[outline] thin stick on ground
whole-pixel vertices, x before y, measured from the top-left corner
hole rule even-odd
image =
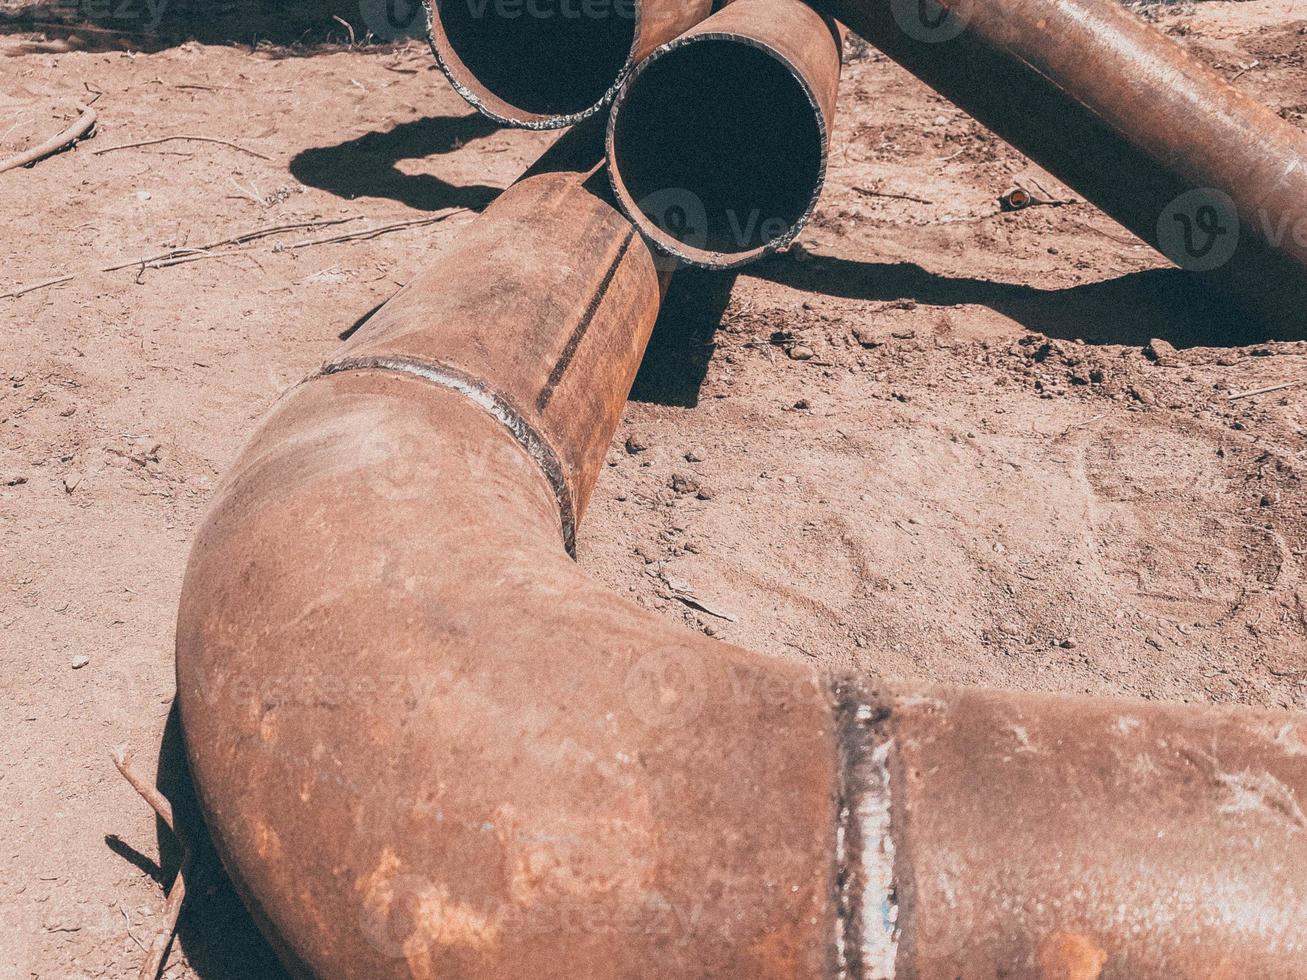
[[[263,160],[271,160],[268,156],[232,142],[220,139],[205,136],[180,134],[171,136],[116,145],[95,150],[92,155],[101,155],[121,150],[153,146],[175,141],[186,141],[210,143],[220,145],[231,148]]]
[[[115,261],[109,265],[88,271],[107,273],[131,268],[142,271],[160,269],[227,255],[240,254],[249,250],[219,251],[226,247],[244,245],[260,239],[292,231],[333,226],[358,220],[363,216],[351,217],[277,226],[255,230],[200,246],[176,248],[153,255]],[[396,231],[439,223],[457,214],[468,212],[469,208],[454,208],[433,216],[376,226],[353,232],[302,241],[273,247],[273,251],[292,251],[316,246],[372,239]],[[16,298],[41,289],[72,282],[84,272],[55,277],[24,285],[0,295],[0,299]]]
[[[1288,382],[1272,385],[1229,395],[1227,400],[1232,401],[1272,393],[1288,389],[1303,383],[1303,379],[1296,379]]]
[[[333,15],[332,19],[346,28],[349,35],[349,46],[352,50],[357,45],[355,29],[350,23],[338,15]]]
[[[147,958],[138,976],[138,980],[157,980],[163,970],[171,944],[176,933],[181,912],[186,896],[186,880],[191,868],[192,851],[176,830],[172,806],[165,796],[138,773],[132,765],[132,754],[126,746],[119,746],[111,752],[111,757],[119,772],[150,806],[177,840],[182,849],[182,861],[172,887],[168,894],[164,921],[150,945]]]
[[[31,165],[74,145],[93,131],[98,117],[95,109],[85,106],[79,106],[80,115],[76,121],[56,136],[22,153],[0,160],[0,173]]]
[[[438,223],[458,214],[471,210],[466,208],[456,208],[438,215],[383,225],[348,233],[303,241],[286,246],[287,249],[297,249],[315,246],[371,239],[391,232]]]
[[[928,205],[934,205],[933,201],[909,194],[897,193],[859,186],[851,188],[857,193],[864,196],[908,201]]]

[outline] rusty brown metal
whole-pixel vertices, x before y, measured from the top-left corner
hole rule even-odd
[[[438,262],[376,315],[326,369],[284,397],[230,472],[196,541],[184,586],[177,636],[179,705],[195,782],[216,843],[245,898],[294,972],[322,977],[783,977],[823,975],[833,932],[834,730],[818,672],[798,664],[760,671],[751,653],[712,645],[608,593],[565,557],[559,514],[581,513],[660,304],[654,256],[608,199],[606,177],[552,162],[505,192]],[[774,699],[753,696],[754,684],[780,690]]]
[[[830,676],[810,664],[764,657],[684,630],[606,591],[567,558],[568,525],[583,511],[657,313],[662,285],[654,255],[610,201],[593,131],[572,133],[470,226],[434,266],[383,307],[321,371],[283,396],[229,472],[197,537],[184,583],[177,630],[178,701],[191,770],[214,841],[245,901],[294,974],[327,978],[799,978],[857,980],[1029,977],[1051,978],[1307,977],[1307,720],[1295,715],[886,686]]]
[[[1262,316],[1277,334],[1303,336],[1307,288],[1307,135],[1239,90],[1115,0],[816,0],[816,5],[855,31],[1179,265]]]
[[[738,267],[791,243],[813,212],[824,181],[841,66],[841,37],[836,25],[799,0],[736,0],[712,17],[652,52],[630,73],[615,99],[608,123],[607,146],[610,176],[619,205],[657,248],[688,264],[711,268]]]
[[[979,690],[954,691],[885,687],[873,690],[855,679],[841,689],[847,806],[862,816],[848,824],[844,898],[851,976],[920,978],[1261,978],[1287,980],[1307,977],[1307,821],[1307,719],[1301,715]]]
[[[538,130],[562,128],[588,118],[608,105],[626,72],[659,45],[674,38],[710,14],[714,0],[426,0],[430,42],[439,64],[456,90],[479,111],[505,125]]]

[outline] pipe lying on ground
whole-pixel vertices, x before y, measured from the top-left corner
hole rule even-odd
[[[824,179],[840,73],[841,47],[838,28],[799,0],[736,0],[720,12],[652,53],[631,72],[615,99],[608,126],[607,151],[614,192],[622,209],[658,248],[692,265],[716,268],[737,267],[790,243],[815,209]]]
[[[1286,335],[1303,335],[1307,285],[1307,135],[1243,93],[1114,0],[817,0],[817,4],[1182,267],[1236,298]]]
[[[763,657],[682,629],[606,591],[568,559],[564,546],[592,488],[661,301],[655,256],[605,196],[606,177],[578,163],[579,134],[572,134],[476,220],[437,263],[384,306],[322,371],[284,396],[231,469],[197,537],[184,584],[177,633],[178,699],[191,768],[213,838],[246,902],[294,973],[330,978],[637,978],[1268,977],[1307,977],[1307,721],[1297,716],[993,693],[877,688],[800,663]]]
[[[431,45],[441,67],[457,91],[482,113],[503,124],[532,129],[560,129],[589,117],[608,104],[625,72],[651,51],[709,15],[714,0],[427,0]]]

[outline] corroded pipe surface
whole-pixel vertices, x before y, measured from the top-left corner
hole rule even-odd
[[[1307,135],[1239,90],[1114,0],[815,0],[818,7],[830,13],[1175,262],[1259,313],[1277,333],[1304,336],[1307,304]]]
[[[430,43],[442,69],[460,95],[487,116],[506,125],[535,129],[559,129],[590,117],[608,104],[626,72],[653,49],[677,36],[710,14],[714,0],[426,0]]]
[[[846,902],[853,976],[872,978],[1032,978],[1070,980],[1181,978],[1286,980],[1307,977],[1307,718],[1275,713],[988,691],[870,690],[853,681],[841,689],[847,795],[863,818],[852,822],[849,862],[863,870]]]
[[[438,264],[390,301],[321,372],[282,398],[227,476],[195,543],[183,590],[177,633],[178,699],[192,773],[216,845],[251,910],[294,973],[325,978],[930,978],[1307,978],[1307,722],[1294,715],[872,686],[757,654],[679,628],[604,590],[566,557],[568,515],[581,513],[657,312],[661,285],[653,255],[604,195],[605,177],[577,161],[572,135],[476,221]]]
[[[579,513],[609,443],[659,305],[659,275],[645,243],[606,198],[607,178],[549,164],[504,193],[435,266],[372,319],[321,375],[288,393],[241,456],[198,537],[184,588],[177,647],[181,716],[197,786],[219,850],[279,949],[297,971],[323,977],[518,977],[821,976],[829,954],[835,800],[833,726],[813,668],[780,664],[767,678],[796,694],[781,705],[732,695],[731,683],[757,677],[752,654],[709,647],[715,669],[705,688],[678,692],[678,670],[700,677],[703,641],[608,593],[566,558],[567,509]]]
[[[841,41],[837,26],[798,0],[737,0],[704,22],[654,51],[631,72],[615,99],[608,126],[607,151],[613,188],[621,208],[659,249],[689,264],[712,268],[738,267],[790,243],[814,211],[824,181],[841,66]]]

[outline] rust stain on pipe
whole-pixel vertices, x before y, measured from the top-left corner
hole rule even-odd
[[[824,181],[841,66],[841,39],[837,26],[798,0],[737,0],[702,23],[655,50],[631,72],[615,99],[608,125],[607,146],[610,176],[619,205],[659,250],[691,265],[712,268],[738,267],[789,244],[812,215]]]
[[[703,641],[606,592],[568,560],[561,546],[559,484],[532,445],[557,458],[574,514],[582,513],[658,310],[661,280],[650,251],[608,199],[606,177],[560,163],[558,151],[478,218],[434,267],[386,304],[320,375],[288,393],[244,450],[197,539],[181,602],[177,650],[182,720],[197,786],[219,850],[280,951],[297,972],[325,977],[513,977],[818,976],[825,972],[833,930],[834,730],[818,673],[788,664],[763,676],[751,654],[704,646]],[[778,703],[739,693],[764,680],[787,693]]]
[[[1279,333],[1302,337],[1307,299],[1307,135],[1233,86],[1114,0],[818,0],[817,6],[844,23],[1179,265],[1257,312]]]
[[[596,144],[570,135],[466,230],[435,266],[390,301],[319,374],[284,395],[230,470],[196,539],[184,584],[177,631],[178,700],[192,773],[215,843],[246,902],[294,974],[329,978],[799,978],[857,980],[1029,977],[1057,978],[1307,977],[1307,719],[1281,714],[873,685],[722,644],[672,625],[603,589],[566,557],[567,522],[582,514],[658,309],[662,287],[654,256],[607,197]]]
[[[458,93],[481,112],[504,125],[541,130],[566,127],[594,115],[608,105],[626,72],[657,46],[674,38],[710,14],[714,0],[426,0],[430,43],[440,66]]]

